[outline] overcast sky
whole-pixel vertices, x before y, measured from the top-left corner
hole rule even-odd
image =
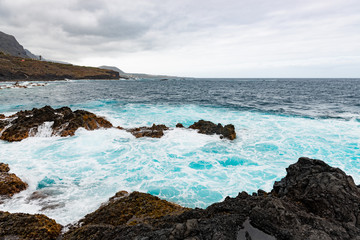
[[[46,0],[0,0],[0,31],[14,35],[21,44],[32,52],[45,58],[70,62],[76,64],[92,66],[109,65],[116,66],[126,72],[138,72],[199,77],[360,77],[360,0],[194,0]]]

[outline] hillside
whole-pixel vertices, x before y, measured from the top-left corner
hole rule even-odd
[[[9,35],[0,31],[0,52],[5,52],[3,53],[9,54],[13,56],[16,56],[25,58],[29,58],[29,57],[26,52],[22,45],[20,45],[13,35]]]
[[[119,73],[111,70],[89,67],[77,66],[69,64],[62,64],[58,63],[34,60],[33,59],[16,57],[6,54],[0,52],[0,81],[21,80],[31,81],[32,80],[62,80],[66,78],[71,79],[119,79]]]

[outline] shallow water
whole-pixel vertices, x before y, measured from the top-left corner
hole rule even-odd
[[[0,160],[10,164],[11,170],[30,184],[28,189],[1,205],[0,209],[15,212],[43,213],[63,224],[75,221],[96,208],[119,190],[147,192],[185,206],[194,207],[205,207],[228,196],[236,196],[239,191],[253,192],[260,188],[269,191],[274,181],[282,178],[286,173],[285,168],[302,156],[321,159],[334,166],[341,168],[354,177],[356,182],[360,184],[360,130],[358,97],[355,93],[359,86],[360,80],[300,80],[273,80],[208,80],[164,81],[88,81],[54,82],[44,87],[25,89],[8,89],[0,91],[0,112],[8,114],[21,110],[48,105],[54,107],[69,106],[73,109],[85,109],[106,117],[116,126],[129,127],[157,124],[164,124],[173,128],[179,122],[187,126],[200,119],[235,125],[238,137],[235,141],[222,140],[217,136],[207,136],[185,129],[170,129],[162,139],[137,139],[127,132],[116,129],[89,131],[80,128],[74,137],[48,137],[46,129],[51,123],[44,124],[42,130],[37,136],[14,143],[0,142]],[[48,197],[29,201],[29,196],[36,190]]]

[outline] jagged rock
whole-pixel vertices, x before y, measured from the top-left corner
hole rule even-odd
[[[13,141],[20,141],[28,137],[36,134],[39,130],[39,128],[45,124],[51,125],[52,131],[51,135],[56,135],[64,137],[74,135],[76,130],[81,127],[82,127],[88,130],[92,130],[100,128],[108,128],[113,127],[111,123],[103,118],[96,115],[90,112],[82,110],[77,110],[73,112],[69,107],[63,107],[55,110],[49,106],[44,107],[39,109],[35,108],[31,110],[21,111],[11,116],[12,120],[7,121],[7,123],[0,124],[0,128],[6,129],[1,134],[0,139],[12,142]],[[4,127],[9,126],[8,129]]]
[[[163,125],[157,125],[153,124],[152,127],[142,127],[130,129],[126,130],[131,133],[137,138],[143,137],[160,138],[164,135],[164,131],[169,129],[167,126]]]
[[[147,224],[149,221],[158,219],[167,216],[173,216],[181,214],[189,209],[167,201],[158,198],[149,194],[137,192],[133,192],[130,194],[124,191],[119,191],[114,197],[110,198],[108,203],[102,206],[94,212],[85,216],[79,223],[77,227],[73,228],[65,235],[65,239],[87,239],[87,237],[94,238],[94,235],[96,235],[95,239],[101,239],[99,237],[106,237],[102,239],[111,239],[105,232],[116,227],[129,226],[133,226],[142,223]]]
[[[332,167],[321,161],[305,158],[300,158],[297,164],[290,165],[287,169],[287,176],[280,181],[275,183],[273,193],[280,197],[299,203],[308,211],[324,218],[333,219],[339,222],[353,224],[360,228],[360,192],[353,180],[351,176],[347,176],[342,170]]]
[[[360,191],[354,183],[352,178],[339,169],[330,167],[322,161],[305,158],[300,158],[298,162],[290,166],[287,170],[287,176],[274,184],[274,189],[269,193],[260,190],[253,197],[245,192],[240,192],[236,198],[227,197],[223,202],[213,204],[206,209],[191,209],[175,215],[166,215],[154,217],[147,215],[149,218],[138,220],[135,213],[139,209],[148,209],[152,205],[147,198],[138,198],[134,207],[133,200],[126,205],[126,198],[120,198],[121,204],[108,205],[87,216],[84,224],[72,230],[66,234],[64,239],[194,239],[218,239],[222,240],[233,239],[260,239],[255,236],[270,240],[299,240],[308,239],[315,240],[319,239],[356,240],[360,239],[359,217]],[[136,219],[136,225],[129,224],[129,219]]]
[[[21,239],[28,240],[32,239],[53,240],[57,238],[60,234],[62,226],[58,224],[53,220],[49,218],[44,215],[38,214],[33,215],[29,214],[19,213],[12,213],[0,211],[0,239]]]
[[[12,173],[7,173],[11,170],[8,166],[8,164],[0,163],[0,196],[5,197],[10,197],[16,193],[18,193],[23,190],[27,189],[27,184],[14,174]]]
[[[220,138],[227,138],[231,140],[233,140],[236,138],[236,134],[234,125],[230,124],[223,126],[220,123],[217,125],[209,121],[200,120],[192,125],[188,127],[192,129],[197,129],[199,133],[210,135],[214,134],[218,134],[221,135]]]
[[[146,193],[134,192],[130,194],[122,191],[117,193],[114,197],[110,198],[109,203],[101,207],[93,213],[86,215],[84,219],[80,221],[81,225],[98,224],[107,224],[115,226],[120,225],[133,225],[145,222],[148,218],[152,219],[156,219],[166,215],[176,215],[188,210],[176,204],[168,202],[169,201],[159,199],[159,198]]]
[[[7,165],[9,164],[1,163],[0,164],[0,170],[1,174],[3,172],[9,172],[10,170],[9,166]]]

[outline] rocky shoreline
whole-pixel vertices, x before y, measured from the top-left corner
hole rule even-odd
[[[107,120],[103,117],[96,116],[95,114],[84,110],[79,110],[73,111],[69,108],[65,107],[54,109],[48,105],[39,109],[35,108],[31,110],[20,111],[10,116],[5,116],[4,114],[0,114],[0,140],[10,141],[8,142],[20,141],[26,138],[44,134],[51,136],[59,136],[64,137],[69,136],[73,136],[78,128],[84,128],[88,130],[93,130],[101,128],[114,128],[114,126]],[[217,125],[209,121],[200,120],[189,127],[189,129],[197,130],[198,133],[210,135],[216,134],[220,136],[220,138],[226,138],[233,141],[236,137],[235,127],[231,124],[223,126],[219,123]],[[144,137],[159,138],[163,136],[165,131],[169,130],[170,128],[164,125],[158,125],[154,124],[150,127],[145,126],[136,128],[125,129],[120,126],[115,128],[128,131],[137,138]],[[183,127],[182,123],[178,123],[177,127]],[[49,131],[45,133],[41,133],[44,131]]]
[[[360,187],[355,184],[351,176],[346,175],[342,170],[329,166],[323,161],[303,157],[286,169],[287,175],[280,181],[274,183],[272,191],[266,192],[260,189],[255,193],[240,192],[237,197],[226,197],[224,201],[215,203],[204,209],[183,207],[146,193],[120,191],[95,211],[90,213],[73,225],[64,227],[42,214],[11,213],[0,211],[0,239],[61,239],[68,240],[91,239],[140,239],[145,240],[156,239],[180,239],[195,240],[210,239],[219,240],[236,239],[240,240],[259,239],[269,240],[302,239],[360,239]],[[73,136],[78,128],[93,130],[101,128],[115,128],[130,132],[137,138],[142,137],[159,138],[172,129],[164,125],[157,125],[126,129],[119,126],[115,127],[106,119],[84,110],[72,111],[68,106],[56,109],[46,106],[42,108],[22,111],[10,116],[0,115],[0,139],[11,142],[18,141],[33,136]],[[0,203],[27,188],[27,184],[10,171],[10,167],[4,163],[0,163]],[[224,126],[207,121],[201,120],[190,125],[188,129],[198,131],[199,134],[216,134],[221,138],[232,140],[236,138],[235,126],[229,124]],[[177,123],[176,128],[183,128],[183,124]]]
[[[223,240],[232,239],[246,240],[250,239],[279,240],[292,239],[296,240],[305,239],[343,239],[347,240],[360,239],[360,190],[351,177],[338,168],[334,168],[319,160],[302,157],[298,161],[287,168],[287,175],[280,181],[274,183],[273,188],[270,192],[260,190],[250,195],[245,192],[240,192],[236,198],[226,197],[224,201],[213,204],[205,209],[193,209],[182,207],[146,193],[135,192],[129,193],[122,191],[118,192],[97,210],[87,215],[76,224],[69,226],[66,232],[61,233],[61,226],[44,215],[0,212],[0,239],[61,239],[68,240],[91,239],[186,239],[200,240],[205,239]]]

